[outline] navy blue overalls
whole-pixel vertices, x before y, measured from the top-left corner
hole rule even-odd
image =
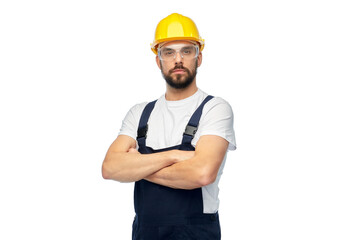
[[[132,236],[132,240],[217,240],[221,239],[220,225],[218,215],[218,213],[208,214],[203,214],[203,200],[201,188],[191,190],[175,189],[156,184],[145,180],[135,182],[134,201],[136,215],[133,223]],[[155,105],[156,101],[151,102],[147,104],[142,113],[138,127],[137,140],[139,147],[138,151],[143,154],[148,154],[176,149],[189,151],[193,151],[196,149],[190,144],[196,132],[201,116],[204,105],[213,97],[208,95],[191,117],[184,132],[181,144],[163,149],[155,150],[146,146],[146,135],[148,128],[148,120]]]

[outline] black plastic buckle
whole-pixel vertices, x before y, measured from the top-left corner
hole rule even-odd
[[[148,125],[148,123],[145,127],[141,128],[138,129],[137,134],[137,139],[144,137],[145,138],[147,137]]]
[[[185,130],[184,134],[189,136],[194,137],[194,136],[197,131],[197,127],[189,125],[187,125]]]

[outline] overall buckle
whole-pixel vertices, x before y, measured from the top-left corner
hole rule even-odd
[[[147,136],[148,126],[148,123],[146,126],[138,129],[137,134],[137,139],[145,137],[144,138],[148,137]]]
[[[188,135],[189,136],[194,137],[194,136],[197,131],[198,127],[193,126],[189,125],[187,125],[185,130],[184,135]]]

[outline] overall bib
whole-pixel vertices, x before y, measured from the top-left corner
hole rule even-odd
[[[134,202],[136,215],[133,223],[132,236],[132,240],[217,240],[221,239],[220,225],[219,220],[218,213],[208,214],[203,214],[203,197],[201,188],[191,190],[175,189],[156,184],[145,180],[140,180],[135,183],[134,196]],[[208,95],[191,117],[183,135],[181,144],[167,148],[155,150],[146,146],[146,135],[148,128],[148,120],[155,105],[156,101],[151,102],[147,104],[142,113],[138,127],[137,140],[139,147],[138,151],[142,154],[148,154],[176,149],[188,151],[195,151],[195,148],[190,144],[197,130],[204,105],[213,97]]]

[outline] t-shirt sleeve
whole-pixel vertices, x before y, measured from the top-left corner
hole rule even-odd
[[[142,103],[134,106],[128,111],[125,117],[122,122],[122,125],[118,134],[119,135],[126,135],[131,137],[134,139],[136,139],[137,135],[137,130],[139,122],[140,117],[142,112],[144,108],[147,103]]]
[[[194,145],[199,140],[200,136],[207,135],[214,135],[219,136],[225,139],[229,142],[228,150],[236,150],[236,142],[234,128],[234,115],[231,107],[229,103],[222,99],[215,96],[215,98],[208,102],[204,107],[202,116],[198,127],[198,131],[193,141]]]

